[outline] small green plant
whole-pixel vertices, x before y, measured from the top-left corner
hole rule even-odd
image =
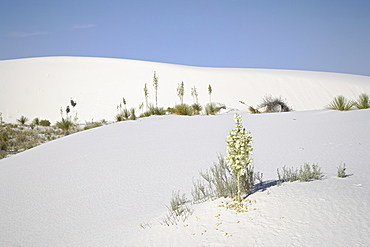
[[[173,113],[177,115],[185,115],[189,116],[193,115],[193,111],[192,107],[186,104],[182,104],[178,105],[174,105],[176,106],[173,108]]]
[[[33,125],[40,125],[40,119],[39,118],[35,118],[32,122]]]
[[[326,108],[334,110],[347,111],[351,109],[354,105],[355,103],[350,100],[346,99],[344,96],[340,95],[336,97],[335,97],[332,102],[327,105]]]
[[[170,206],[166,206],[168,210],[168,211],[167,215],[163,218],[161,224],[164,225],[168,226],[173,225],[177,225],[180,220],[185,221],[193,212],[193,211],[189,206],[185,205],[188,202],[184,193],[181,197],[178,192],[172,192],[172,197],[170,202]]]
[[[249,189],[254,185],[249,183],[250,181],[254,181],[253,170],[253,160],[251,156],[253,151],[252,142],[252,138],[249,131],[245,131],[243,127],[241,117],[239,114],[235,113],[234,118],[236,123],[235,128],[228,132],[228,136],[226,141],[227,145],[227,154],[226,158],[228,166],[231,172],[236,178],[237,183],[238,191],[237,199],[240,204],[241,200],[241,177],[246,176],[245,180]],[[251,191],[247,191],[248,194]]]
[[[195,103],[191,106],[193,110],[193,114],[195,115],[199,115],[201,112],[203,108],[202,107],[199,103]]]
[[[64,135],[69,135],[69,131],[74,125],[74,123],[70,120],[67,118],[62,118],[62,120],[56,122],[56,126],[62,130],[63,132],[64,130]]]
[[[47,127],[51,125],[51,124],[49,120],[40,120],[39,124],[40,126],[44,126]]]
[[[346,176],[346,164],[344,163],[342,167],[342,163],[338,168],[337,166],[337,176],[340,178],[345,178]]]
[[[200,172],[201,179],[193,181],[193,188],[191,193],[193,197],[193,202],[197,203],[205,201],[211,198],[229,197],[231,198],[236,196],[238,191],[237,186],[237,182],[233,176],[231,175],[225,160],[220,154],[218,157],[218,163],[214,163],[212,167],[204,172]]]
[[[29,119],[26,117],[22,115],[18,120],[17,118],[17,122],[21,124],[21,125],[25,125],[26,123],[26,121],[27,123]]]
[[[366,109],[370,108],[370,98],[368,94],[364,93],[360,95],[359,96],[359,97],[355,103],[353,104],[359,109]]]
[[[141,114],[140,117],[147,117],[153,115],[164,115],[166,114],[166,110],[165,112],[164,108],[160,107],[155,107],[154,105],[150,104],[149,103],[149,107],[148,105],[149,110]]]
[[[317,164],[312,164],[312,166],[311,166],[307,163],[305,163],[305,164],[298,169],[299,168],[287,168],[285,165],[282,169],[282,173],[279,172],[279,169],[277,169],[278,179],[279,183],[288,182],[300,181],[301,182],[307,182],[313,180],[317,180],[321,179],[322,176],[321,169]]]
[[[255,114],[261,113],[258,109],[253,107],[254,106],[249,106],[249,108],[248,108],[250,113]]]
[[[208,115],[215,115],[220,112],[221,109],[225,109],[227,108],[223,105],[218,104],[213,102],[206,104],[205,109],[205,114]]]
[[[86,130],[102,126],[104,124],[101,122],[96,122],[92,121],[90,122],[86,122],[85,125],[84,130]]]
[[[132,120],[136,120],[137,119],[135,111],[135,108],[131,108],[130,111],[130,118],[128,119]]]

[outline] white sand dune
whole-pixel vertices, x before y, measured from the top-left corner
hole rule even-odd
[[[73,117],[77,112],[80,122],[105,119],[113,120],[117,112],[117,106],[124,96],[129,107],[134,107],[138,110],[138,105],[145,101],[143,89],[146,82],[149,90],[150,102],[155,103],[154,91],[152,79],[155,70],[159,79],[158,98],[158,105],[166,108],[180,102],[176,91],[178,84],[184,81],[185,87],[185,103],[192,104],[191,87],[195,86],[199,93],[199,101],[203,105],[209,102],[209,97],[207,89],[210,83],[213,89],[212,101],[223,103],[230,108],[247,109],[238,102],[243,100],[246,104],[255,106],[260,103],[262,97],[268,94],[285,99],[296,110],[307,110],[322,109],[336,96],[340,94],[353,99],[357,98],[360,93],[370,92],[370,77],[344,74],[317,72],[259,69],[205,68],[120,59],[77,57],[43,57],[0,61],[0,109],[6,122],[15,122],[22,114],[31,119],[36,117],[49,119],[53,122],[60,120],[60,108],[68,105],[71,97],[77,102],[77,106],[73,110]]]
[[[176,103],[176,84],[184,79],[190,101],[190,85],[198,86],[202,101],[208,102],[207,85],[212,84],[214,91],[213,99],[237,107],[239,99],[255,105],[264,94],[282,95],[296,109],[307,110],[286,113],[252,114],[241,112],[245,128],[251,131],[253,139],[255,171],[263,172],[265,181],[277,179],[276,169],[284,166],[299,167],[306,162],[319,164],[325,176],[324,180],[305,183],[295,182],[257,192],[248,198],[257,201],[249,206],[249,213],[237,214],[218,207],[222,199],[193,205],[194,212],[187,221],[175,226],[162,226],[158,222],[165,213],[173,191],[183,191],[191,199],[192,180],[198,176],[200,170],[209,168],[217,159],[218,153],[225,154],[227,132],[234,127],[233,113],[210,116],[155,116],[100,127],[61,138],[0,161],[0,246],[241,246],[368,246],[370,242],[370,184],[368,177],[370,173],[370,110],[353,110],[346,112],[309,109],[320,108],[338,94],[354,97],[368,88],[369,77],[313,72],[233,69],[209,69],[123,60],[76,58],[40,58],[0,62],[1,74],[1,108],[7,121],[18,118],[18,114],[58,120],[59,107],[72,97],[78,101],[78,113],[81,119],[108,118],[115,115],[116,105],[123,95],[130,102],[141,102],[143,82],[151,83],[153,71],[157,71],[160,81],[159,103],[163,105]],[[349,176],[342,179],[336,178],[337,168],[341,163],[346,163]],[[95,96],[112,103],[100,105]],[[62,82],[72,87],[68,90],[63,89]],[[17,102],[24,97],[29,104]],[[143,230],[139,224],[151,225]],[[94,113],[91,109],[90,104],[98,109]],[[36,91],[36,95],[23,93]],[[12,102],[15,106],[3,103]],[[111,97],[105,95],[109,90]]]
[[[351,246],[367,246],[370,240],[370,200],[369,163],[370,133],[368,129],[370,121],[370,110],[358,110],[347,112],[317,110],[313,111],[258,115],[242,114],[244,126],[251,131],[254,141],[255,170],[263,172],[266,180],[277,179],[276,169],[284,166],[297,167],[306,162],[319,164],[325,176],[325,180],[306,183],[288,183],[280,187],[275,186],[249,196],[257,202],[250,206],[250,212],[236,215],[232,212],[218,208],[219,200],[193,206],[195,211],[188,221],[168,228],[157,223],[165,212],[173,190],[187,193],[189,200],[193,177],[198,177],[198,170],[210,168],[218,153],[225,153],[225,140],[227,133],[234,125],[232,113],[215,116],[182,117],[178,116],[151,117],[134,121],[122,122],[82,132],[59,139],[0,161],[0,246],[247,246],[251,245],[266,246],[315,246],[320,245]],[[342,179],[336,178],[337,168],[342,162],[347,164],[349,177]],[[148,223],[153,226],[144,230],[138,225]],[[225,231],[233,237],[223,236]]]

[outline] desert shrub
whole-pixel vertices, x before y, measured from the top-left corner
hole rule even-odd
[[[17,118],[17,122],[21,124],[21,125],[25,125],[27,121],[28,123],[29,119],[26,117],[22,115],[18,120]]]
[[[8,134],[6,130],[7,129],[0,129],[0,150],[7,150],[7,145],[9,138]]]
[[[220,154],[218,158],[218,163],[214,163],[212,167],[204,172],[200,172],[201,179],[193,181],[193,188],[191,193],[193,197],[193,202],[197,203],[205,201],[211,198],[230,197],[235,197],[237,194],[237,183],[230,173],[228,167],[224,158]]]
[[[286,102],[280,97],[276,98],[278,97],[273,98],[271,95],[266,95],[262,100],[262,101],[258,106],[257,108],[261,109],[265,109],[262,111],[267,113],[276,112],[288,112],[293,110],[289,107],[288,107]]]
[[[298,169],[299,168],[288,168],[285,166],[283,167],[282,174],[280,174],[279,169],[277,169],[278,179],[279,183],[286,182],[295,182],[293,181],[307,182],[313,180],[317,180],[321,179],[322,176],[321,169],[317,164],[312,164],[312,166],[311,166],[307,163],[305,163],[305,164]]]
[[[346,169],[346,164],[344,163],[342,167],[342,163],[338,168],[337,166],[337,176],[341,178],[347,177],[346,176],[346,171],[345,173]]]
[[[115,118],[117,122],[124,121],[125,120],[122,114],[117,114],[115,117]]]
[[[202,106],[198,103],[195,103],[191,106],[193,110],[193,114],[195,115],[199,115],[202,110]]]
[[[336,97],[335,97],[332,102],[327,105],[326,108],[334,110],[347,111],[351,109],[354,105],[355,103],[350,100],[346,99],[344,96],[340,95]]]
[[[51,124],[49,120],[40,120],[39,124],[40,126],[44,126],[47,127],[51,125]]]
[[[354,102],[354,105],[359,109],[366,109],[370,108],[370,99],[368,94],[364,93],[360,95],[359,96],[356,102]]]
[[[86,122],[85,125],[84,130],[86,130],[102,126],[103,125],[102,122],[96,122],[92,121],[90,122]]]
[[[61,130],[65,132],[64,133],[65,135],[69,135],[69,131],[74,125],[74,123],[70,120],[66,118],[62,118],[62,120],[56,122],[56,126],[61,129]]]
[[[184,193],[181,197],[178,192],[172,192],[172,197],[170,202],[170,206],[166,206],[168,210],[168,212],[166,216],[162,219],[162,225],[170,226],[171,225],[177,225],[177,224],[180,220],[185,221],[193,212],[193,211],[189,206],[185,205],[188,202]]]
[[[193,110],[192,107],[186,104],[178,104],[180,105],[175,105],[174,110],[174,112],[173,113],[177,115],[186,115],[191,116],[193,114]]]
[[[207,104],[206,103],[205,110],[205,114],[208,115],[215,115],[220,112],[221,109],[225,109],[227,108],[223,105],[212,102]]]
[[[166,113],[166,112],[163,107],[157,107],[151,104],[149,104],[148,107],[148,111],[145,112],[140,115],[140,117],[147,117],[153,115],[165,115]]]

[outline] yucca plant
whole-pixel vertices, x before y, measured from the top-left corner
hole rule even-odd
[[[354,106],[354,102],[345,98],[344,96],[340,95],[336,97],[335,97],[331,103],[326,106],[326,108],[334,110],[347,111]]]
[[[39,118],[35,118],[32,122],[33,125],[40,125],[40,119]]]
[[[368,94],[364,93],[360,95],[359,96],[359,97],[355,103],[354,103],[357,108],[360,109],[366,109],[370,108],[370,98]]]
[[[136,120],[137,119],[135,111],[135,108],[131,108],[130,111],[130,120]]]
[[[226,142],[227,142],[227,154],[226,158],[228,167],[235,178],[236,178],[238,191],[237,200],[240,204],[241,200],[241,191],[242,185],[241,181],[244,176],[243,181],[252,182],[254,181],[253,170],[253,160],[251,156],[253,151],[252,142],[252,138],[250,132],[245,130],[242,124],[241,116],[235,112],[234,119],[236,123],[235,128],[229,131]],[[254,185],[250,183],[247,187],[249,189]],[[245,191],[248,193],[251,191]],[[251,179],[247,178],[251,177]]]
[[[193,114],[195,115],[199,115],[202,110],[202,106],[198,103],[195,103],[191,106],[193,110]]]
[[[68,119],[62,118],[62,120],[56,122],[56,126],[62,130],[62,132],[63,130],[65,135],[69,135],[69,131],[73,126],[74,125],[72,121]]]
[[[21,116],[18,120],[17,118],[17,123],[18,121],[21,125],[25,125],[26,123],[26,121],[27,123],[29,119],[27,117],[23,116]]]

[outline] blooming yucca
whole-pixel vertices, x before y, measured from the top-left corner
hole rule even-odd
[[[234,118],[236,122],[235,129],[230,130],[226,141],[227,143],[227,154],[226,159],[230,170],[237,180],[238,186],[238,200],[240,203],[241,197],[241,187],[240,178],[247,173],[248,166],[252,166],[253,159],[251,157],[253,149],[252,144],[252,138],[249,131],[245,131],[243,127],[241,117],[239,114],[235,113]]]

